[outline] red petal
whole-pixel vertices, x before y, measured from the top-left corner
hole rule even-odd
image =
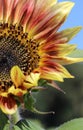
[[[17,109],[17,105],[16,102],[12,96],[8,96],[10,97],[0,97],[0,107],[3,112],[7,114],[11,114],[15,113]]]

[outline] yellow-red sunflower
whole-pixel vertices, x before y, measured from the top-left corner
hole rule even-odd
[[[63,81],[64,78],[73,78],[73,77],[63,66],[63,65],[83,61],[83,58],[70,58],[66,56],[73,51],[76,47],[76,45],[74,45],[68,44],[68,41],[82,28],[80,27],[76,27],[59,32],[57,32],[57,31],[64,22],[66,19],[74,4],[75,3],[69,2],[64,2],[58,3],[57,0],[0,0],[0,109],[5,113],[9,114],[13,114],[17,109],[16,97],[18,97],[19,101],[21,101],[22,96],[28,92],[31,88],[38,86],[38,80],[41,79],[52,80]]]

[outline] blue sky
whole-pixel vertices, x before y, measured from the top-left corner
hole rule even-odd
[[[70,27],[79,26],[79,25],[83,26],[83,12],[82,14],[83,8],[83,0],[58,0],[59,2],[66,1],[70,1],[75,2],[75,4],[69,16],[64,24],[63,23],[62,29],[69,28]],[[72,41],[70,41],[70,43],[74,43],[77,44],[77,48],[82,49],[83,49],[83,29],[82,29],[75,38],[74,37]]]

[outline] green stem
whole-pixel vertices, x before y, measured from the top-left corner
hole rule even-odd
[[[19,110],[17,110],[15,114],[9,115],[8,114],[10,125],[10,130],[13,130],[13,126],[19,121],[21,120],[20,113],[19,115]]]

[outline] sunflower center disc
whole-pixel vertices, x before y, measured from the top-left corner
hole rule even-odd
[[[29,41],[28,37],[28,33],[24,32],[26,33],[23,32],[23,27],[19,25],[19,26],[14,25],[6,23],[0,23],[0,81],[1,87],[3,83],[4,85],[5,86],[5,84],[10,84],[8,83],[12,82],[10,76],[10,71],[12,67],[16,65],[20,67],[20,69],[24,72],[22,73],[26,74],[24,73],[29,74],[36,68],[37,68],[39,63],[40,57],[38,54],[38,51],[39,43],[35,41],[30,39]],[[8,86],[10,85],[6,85],[7,86]]]
[[[20,45],[20,41],[15,39],[16,38],[12,37],[8,36],[10,37],[1,37],[0,40],[0,80],[7,80],[11,77],[8,75],[10,75],[10,71],[13,66],[16,65],[17,65],[24,71],[26,70],[28,62],[27,59],[28,61],[28,56],[26,48],[21,43]]]

